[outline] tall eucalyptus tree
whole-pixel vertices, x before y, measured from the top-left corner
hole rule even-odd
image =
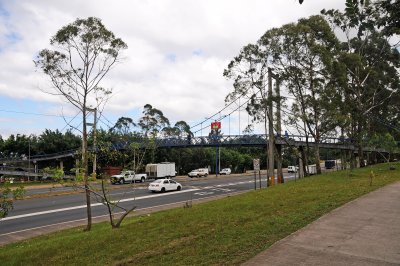
[[[91,230],[91,224],[90,192],[88,187],[88,140],[86,117],[91,108],[98,108],[106,103],[112,90],[100,87],[100,83],[115,64],[120,58],[120,54],[122,50],[128,48],[124,41],[118,38],[102,24],[101,19],[90,17],[86,19],[77,19],[74,22],[63,27],[51,38],[50,43],[54,50],[44,49],[40,51],[35,62],[36,67],[41,70],[49,77],[53,90],[49,93],[62,97],[82,113],[82,167],[86,192],[88,223],[86,229]]]
[[[317,168],[317,173],[321,172],[320,164],[319,143],[330,134],[335,131],[336,123],[332,115],[335,105],[337,96],[333,85],[334,61],[339,42],[329,25],[322,16],[312,16],[308,18],[301,19],[296,23],[287,24],[277,29],[273,29],[265,33],[258,42],[259,46],[262,51],[266,51],[272,56],[271,65],[279,76],[282,83],[294,98],[291,107],[291,112],[288,113],[289,121],[306,136],[311,135],[316,145],[315,152],[315,161]]]
[[[371,125],[375,124],[374,117],[381,117],[386,115],[385,110],[387,110],[392,98],[396,98],[400,92],[399,77],[400,58],[398,48],[392,45],[387,37],[387,31],[381,31],[376,27],[380,25],[381,20],[379,9],[376,8],[379,3],[367,1],[347,1],[347,7],[345,13],[338,10],[322,10],[322,14],[329,20],[331,24],[344,38],[341,45],[341,49],[338,60],[342,65],[341,67],[344,71],[342,86],[340,86],[344,104],[349,107],[348,114],[350,121],[349,126],[346,130],[348,135],[355,143],[358,147],[361,165],[363,165],[364,160],[363,147],[368,144],[368,140],[373,133],[371,129]]]

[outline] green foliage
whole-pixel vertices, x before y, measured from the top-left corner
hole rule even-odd
[[[340,53],[337,59],[337,70],[336,75],[338,75],[337,90],[343,100],[340,110],[342,114],[340,116],[343,130],[356,144],[361,149],[364,144],[364,139],[368,139],[375,133],[381,134],[392,131],[390,128],[382,127],[381,119],[385,120],[385,117],[397,117],[399,112],[393,99],[398,99],[400,91],[398,70],[400,59],[398,50],[393,48],[388,41],[385,31],[378,31],[377,27],[385,16],[380,10],[382,2],[347,0],[345,13],[338,10],[323,10],[322,14],[329,20],[333,27],[339,28],[346,39],[341,45]]]
[[[63,179],[65,175],[63,170],[62,169],[58,167],[54,168],[50,167],[47,167],[43,169],[43,173],[47,175],[50,179],[56,182],[61,183],[65,180]]]
[[[398,0],[383,0],[376,3],[377,8],[377,12],[381,15],[380,16],[378,20],[378,25],[383,31],[385,35],[391,36],[396,35],[400,35],[400,1]]]
[[[13,201],[17,199],[21,199],[24,197],[25,193],[25,189],[23,185],[21,185],[16,188],[12,189],[10,188],[10,184],[7,182],[0,186],[0,220],[8,215],[8,214],[13,208]]]
[[[64,134],[57,129],[54,131],[46,129],[43,133],[39,135],[38,140],[38,150],[46,154],[75,149],[79,147],[81,142],[81,138],[75,135],[69,130],[64,133]]]
[[[170,124],[168,118],[166,118],[161,110],[154,108],[149,104],[145,104],[143,112],[142,111],[143,115],[139,120],[138,125],[141,129],[143,133],[146,138],[149,134],[152,136],[157,136],[157,135],[164,127],[168,127]]]
[[[239,265],[275,243],[334,209],[367,193],[390,183],[400,180],[400,170],[389,171],[387,165],[379,165],[369,168],[357,169],[351,178],[343,171],[306,178],[296,182],[289,182],[272,188],[260,190],[229,197],[216,201],[195,205],[190,208],[178,208],[166,211],[133,217],[126,219],[124,227],[112,230],[107,223],[96,224],[91,232],[82,233],[80,227],[8,245],[0,248],[0,260],[5,265],[47,264],[56,265],[120,265],[124,264],[139,265]],[[370,171],[375,173],[370,187]]]
[[[120,117],[115,124],[110,130],[112,132],[117,134],[118,135],[122,136],[131,135],[129,134],[133,132],[133,128],[137,125],[133,122],[132,118],[126,117]]]

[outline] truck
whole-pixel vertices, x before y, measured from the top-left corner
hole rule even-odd
[[[126,171],[122,171],[120,174],[114,175],[111,176],[111,183],[114,184],[118,183],[123,184],[126,182],[134,182],[138,181],[143,182],[147,179],[147,174],[137,174],[133,171],[129,170],[124,170]]]
[[[146,171],[145,171],[149,179],[150,178],[158,179],[161,178],[168,178],[173,177],[176,175],[175,164],[174,162],[161,162],[163,163],[153,164],[147,164],[146,167]]]
[[[316,165],[317,164],[312,164],[314,165],[310,165],[306,166],[308,174],[312,175],[317,174]]]
[[[188,176],[191,178],[196,177],[200,177],[202,176],[207,177],[209,173],[208,168],[199,168],[201,169],[196,169],[191,171],[191,172],[188,173]]]

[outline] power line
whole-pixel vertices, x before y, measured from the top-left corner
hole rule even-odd
[[[252,99],[248,99],[248,100],[240,105],[235,109],[229,113],[222,116],[219,117],[221,118],[214,120],[216,121],[220,121],[229,116],[236,111],[249,102]],[[208,128],[208,125],[204,126],[206,127],[202,127],[198,130],[194,132],[193,133],[193,134],[197,133],[202,130]],[[205,122],[210,119],[205,119],[207,120],[204,120],[201,124]],[[219,112],[215,114],[220,114],[222,110]],[[259,93],[257,92],[255,95],[256,95]],[[210,118],[214,116],[216,115],[211,116]],[[240,98],[239,96],[236,100],[239,98]],[[224,109],[226,109],[225,107]]]
[[[252,88],[250,87],[244,92],[240,94],[237,98],[232,101],[227,105],[225,106],[220,110],[213,115],[207,118],[201,122],[195,125],[190,127],[190,129],[198,126],[201,125],[207,121],[212,119],[215,116],[219,114],[226,109],[231,105],[234,103],[243,96],[245,96],[247,92]],[[258,90],[256,94],[260,93],[259,92]],[[200,130],[196,131],[197,132]]]
[[[36,113],[26,112],[10,110],[0,109],[0,112],[14,113],[21,114],[30,115],[43,116],[52,117],[67,118],[71,118],[70,116],[56,115],[52,114]]]

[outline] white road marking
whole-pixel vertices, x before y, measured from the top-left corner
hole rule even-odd
[[[235,191],[233,190],[235,189],[230,189],[218,188],[214,188],[210,190],[216,191],[227,192]]]
[[[0,234],[0,236],[3,236],[15,234],[28,231],[40,229],[48,227],[60,225],[65,224],[72,223],[80,221],[85,221],[88,219],[86,218],[82,218],[84,219],[79,219],[71,221],[57,223],[49,225],[42,226],[31,228],[20,230],[2,234]],[[188,202],[186,201],[188,200],[184,201],[183,201],[165,204],[154,206],[149,207],[141,208],[136,209],[136,211],[141,210],[153,209],[154,208],[166,206],[170,205],[174,205],[184,203]],[[193,199],[193,201],[208,199],[217,197],[219,196],[209,196],[211,197],[206,197],[198,199]],[[102,217],[109,216],[108,214],[104,215],[101,215],[93,217],[92,216],[93,219]],[[114,213],[114,215],[122,214],[124,212],[116,212],[118,213]]]
[[[214,194],[214,192],[198,192],[194,193],[196,195],[200,195],[201,196]]]
[[[202,189],[209,189],[222,187],[231,186],[242,184],[254,183],[254,180],[249,180],[251,181],[242,181],[233,183],[221,184],[213,186],[202,187],[204,188]]]
[[[0,220],[0,224],[3,221],[18,219],[28,217],[36,216],[40,215],[53,213],[66,211],[79,209],[86,208],[86,203],[85,205],[73,206],[74,207],[63,208],[51,210],[44,211],[31,213],[13,216],[6,217]],[[188,190],[177,191],[173,193],[163,194],[157,194],[139,197],[136,197],[124,199],[123,199],[118,202],[125,202],[137,200],[142,199],[158,197],[175,194],[177,194],[195,191],[201,190],[199,189],[190,189]],[[103,205],[102,203],[95,203],[90,205],[93,207]]]

